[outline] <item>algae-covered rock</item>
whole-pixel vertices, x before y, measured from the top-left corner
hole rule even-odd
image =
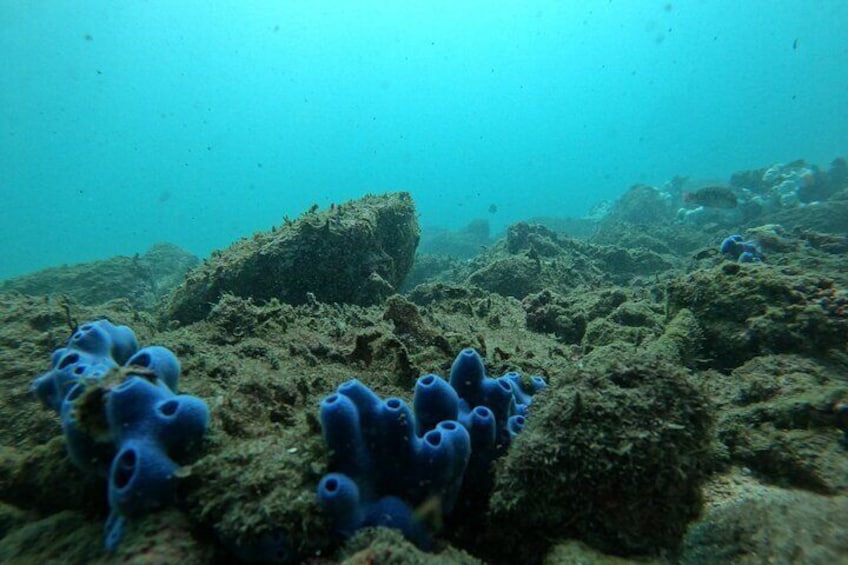
[[[660,224],[668,222],[674,217],[675,209],[669,195],[654,187],[642,184],[638,184],[630,187],[615,203],[611,212],[606,220],[622,221],[637,224]]]
[[[189,270],[198,264],[198,258],[171,244],[161,243],[153,246],[144,254],[131,257],[119,256],[110,259],[49,268],[31,274],[0,281],[0,292],[18,292],[28,295],[64,295],[81,304],[88,305],[101,304],[114,299],[127,298],[136,308],[150,310],[155,307],[156,301],[172,290]]]
[[[681,309],[666,326],[662,334],[655,341],[651,342],[648,348],[649,354],[669,362],[686,366],[692,366],[703,344],[703,333],[695,317],[689,309]]]
[[[710,402],[682,371],[669,365],[635,363],[581,375],[570,384],[540,395],[523,433],[518,437],[497,470],[495,491],[490,504],[492,531],[500,549],[512,552],[512,557],[523,563],[536,558],[552,537],[579,539],[607,553],[622,554],[650,553],[677,546],[689,521],[697,515],[701,505],[700,487],[709,467],[712,419]]]
[[[467,282],[492,292],[521,299],[529,294],[548,289],[565,294],[581,286],[596,288],[610,281],[619,284],[627,284],[635,277],[654,275],[674,267],[677,261],[672,257],[646,248],[628,249],[612,245],[595,245],[560,235],[542,226],[517,223],[508,228],[506,238],[497,242],[483,254],[469,263],[470,272]]]
[[[222,445],[193,465],[188,480],[190,493],[187,499],[187,510],[190,515],[213,530],[232,552],[246,561],[271,562],[293,562],[328,545],[330,532],[316,504],[315,488],[323,468],[319,438],[303,438],[303,430],[290,429],[280,438],[270,437],[232,442]]]
[[[760,356],[745,363],[726,377],[715,375],[710,378],[713,398],[719,409],[717,436],[724,446],[731,462],[752,469],[762,481],[811,490],[824,494],[834,494],[848,490],[848,457],[840,441],[843,436],[832,407],[848,398],[848,384],[844,379],[844,367],[834,367],[797,355]]]
[[[153,513],[133,522],[128,529],[125,540],[114,553],[105,553],[102,548],[102,527],[90,521],[85,514],[68,510],[30,521],[11,531],[0,540],[0,563],[83,563],[95,565],[106,565],[118,563],[136,564],[177,563],[181,565],[201,565],[214,562],[215,548],[194,536],[190,525],[181,512],[171,509],[161,512]]]
[[[544,288],[564,290],[597,281],[603,274],[595,267],[587,256],[586,244],[557,234],[543,226],[518,223],[508,227],[506,239],[501,240],[486,253],[473,261],[471,265],[473,272],[467,277],[467,282],[489,291],[520,299],[531,293],[539,292]]]
[[[633,560],[604,554],[582,543],[571,540],[567,540],[556,545],[548,552],[543,561],[543,565],[563,565],[568,564],[591,565],[667,565],[666,561],[659,559],[647,559],[643,557],[637,560]]]
[[[421,551],[403,537],[398,531],[384,528],[366,528],[361,530],[346,543],[339,554],[338,562],[342,565],[361,565],[370,564],[393,565],[481,565],[483,562],[463,551],[449,546],[436,553],[432,553]]]
[[[779,224],[788,229],[799,228],[810,229],[821,232],[830,233],[845,233],[848,229],[848,201],[842,200],[831,200],[800,207],[785,209],[752,223],[752,225],[767,220],[771,223]]]
[[[394,293],[411,267],[420,235],[413,202],[409,193],[393,193],[380,196],[369,196],[318,212],[311,211],[295,221],[236,243],[213,256],[191,272],[170,297],[165,314],[168,319],[183,323],[190,323],[204,318],[212,305],[225,293],[262,302],[275,298],[294,305],[305,303],[310,295],[320,301],[366,305],[373,304]]]
[[[742,264],[726,262],[716,267],[696,271],[683,278],[670,282],[668,289],[669,313],[674,314],[683,308],[691,309],[704,333],[706,355],[715,369],[728,370],[758,355],[773,352],[804,352],[824,355],[830,348],[844,348],[848,337],[848,297],[830,279],[812,274],[805,274],[790,266],[773,266],[766,264]]]
[[[495,260],[475,272],[469,277],[468,282],[485,289],[505,296],[509,296],[520,299],[530,293],[540,291],[543,285],[541,276],[542,268],[541,262],[537,259],[522,255],[517,256],[511,256]]]
[[[772,488],[757,496],[746,496],[730,501],[707,512],[687,533],[680,562],[685,565],[733,565],[771,563],[831,564],[848,562],[848,534],[845,527],[845,517],[848,512],[848,497],[827,497],[801,491],[788,491]]]

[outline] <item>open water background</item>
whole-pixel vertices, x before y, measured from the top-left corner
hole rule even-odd
[[[384,2],[1,0],[0,19],[0,279],[57,264],[144,252],[153,242],[170,241],[202,256],[254,231],[280,224],[284,214],[295,217],[314,203],[324,206],[374,192],[411,190],[425,225],[458,229],[474,218],[489,217],[495,230],[532,215],[578,216],[637,182],[659,185],[676,174],[703,180],[726,180],[732,172],[802,157],[823,166],[848,151],[848,2],[837,0],[584,1],[544,2]]]

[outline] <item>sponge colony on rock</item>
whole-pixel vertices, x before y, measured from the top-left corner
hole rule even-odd
[[[127,326],[115,326],[105,319],[81,325],[69,340],[67,346],[54,351],[50,370],[32,381],[31,389],[44,405],[59,413],[70,459],[83,471],[107,477],[111,513],[106,525],[106,549],[114,549],[121,540],[125,519],[171,503],[174,499],[177,464],[174,459],[183,457],[192,445],[202,438],[208,425],[208,408],[203,401],[193,396],[176,394],[180,372],[180,363],[171,351],[161,346],[150,346],[139,350],[135,334]]]
[[[449,383],[432,373],[421,377],[416,384],[412,409],[400,398],[382,399],[358,380],[347,381],[321,402],[320,417],[325,442],[331,453],[330,472],[318,485],[318,503],[329,515],[337,532],[346,538],[362,527],[383,526],[397,529],[422,549],[431,546],[430,533],[415,516],[415,509],[435,499],[442,514],[449,514],[454,507],[465,483],[477,481],[488,473],[490,462],[507,448],[513,436],[522,430],[532,395],[546,385],[541,377],[533,377],[525,384],[515,372],[496,379],[486,376],[482,360],[473,349],[465,349],[457,357],[452,368]]]

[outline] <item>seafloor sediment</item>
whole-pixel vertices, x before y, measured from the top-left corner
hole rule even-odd
[[[225,563],[265,536],[285,531],[293,559],[317,563],[624,563],[628,562],[737,563],[786,562],[833,563],[848,560],[844,523],[848,502],[848,449],[838,403],[848,400],[848,250],[845,190],[835,190],[811,212],[779,210],[731,226],[633,222],[639,196],[630,194],[589,239],[578,239],[536,224],[521,222],[471,260],[411,258],[419,233],[409,196],[372,197],[301,218],[218,253],[192,272],[172,294],[152,305],[120,298],[97,304],[63,295],[61,287],[42,295],[0,293],[0,375],[6,391],[0,401],[0,561],[50,563]],[[462,507],[435,527],[436,550],[422,553],[392,530],[366,531],[341,544],[315,501],[315,486],[328,467],[317,412],[318,401],[354,375],[382,395],[409,399],[416,379],[427,372],[445,375],[459,350],[475,347],[493,376],[514,370],[546,377],[550,387],[535,397],[526,427],[495,466],[491,495]],[[212,417],[206,440],[179,475],[180,505],[131,520],[126,538],[113,555],[104,553],[102,524],[108,511],[102,480],[85,476],[68,461],[57,417],[30,398],[29,383],[47,368],[51,350],[62,346],[76,323],[102,318],[133,327],[142,343],[162,344],[175,352],[182,363],[181,391],[205,399]],[[719,255],[718,244],[737,228],[764,247],[765,260],[743,264]],[[310,272],[285,279],[277,264],[301,265],[310,262]],[[323,262],[308,246],[341,251]],[[410,266],[418,284],[397,293]],[[359,251],[345,253],[345,241]]]

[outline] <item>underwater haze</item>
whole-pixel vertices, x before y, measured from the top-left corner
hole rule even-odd
[[[674,175],[723,180],[736,170],[800,158],[823,165],[848,151],[848,34],[848,2],[840,0],[477,2],[323,2],[159,0],[140,2],[45,0],[0,3],[0,191],[0,279],[57,264],[144,252],[154,242],[169,241],[201,256],[304,211],[315,202],[322,207],[375,192],[410,190],[424,225],[457,229],[475,218],[490,217],[496,230],[531,215],[581,216],[602,199],[614,198],[636,182],[659,185]]]

